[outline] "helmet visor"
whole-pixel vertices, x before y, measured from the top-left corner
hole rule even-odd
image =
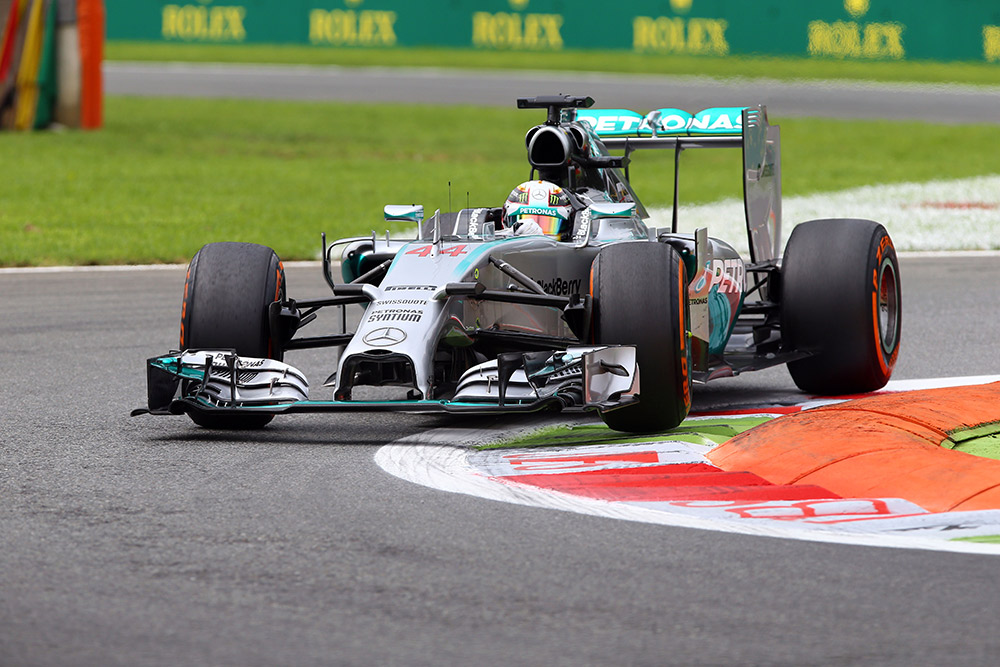
[[[515,216],[515,222],[520,223],[533,222],[537,224],[545,235],[558,236],[562,230],[562,226],[565,221],[562,217],[537,214],[519,214]]]

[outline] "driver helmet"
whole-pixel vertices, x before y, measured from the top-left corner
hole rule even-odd
[[[572,210],[568,196],[562,188],[550,182],[539,180],[521,183],[510,193],[504,206],[503,217],[503,224],[519,235],[534,234],[542,234],[562,240],[569,240],[572,230],[571,216]]]

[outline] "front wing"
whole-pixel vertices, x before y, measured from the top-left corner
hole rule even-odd
[[[147,360],[147,407],[135,410],[131,414],[176,415],[190,413],[256,413],[271,414],[352,411],[401,411],[417,413],[521,413],[572,408],[606,411],[632,404],[639,400],[640,384],[634,346],[594,346],[544,352],[510,353],[470,369],[464,375],[451,399],[363,400],[310,400],[308,380],[301,371],[280,361],[239,356],[232,350],[174,352]]]

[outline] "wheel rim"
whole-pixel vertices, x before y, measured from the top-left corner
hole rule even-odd
[[[877,310],[879,333],[883,350],[888,354],[896,347],[899,312],[899,298],[898,283],[894,266],[887,257],[883,262],[879,272]]]

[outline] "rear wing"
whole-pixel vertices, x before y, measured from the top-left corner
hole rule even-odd
[[[661,108],[644,115],[625,109],[567,109],[563,111],[564,120],[573,120],[589,126],[608,149],[624,149],[626,156],[638,149],[674,149],[675,157],[672,232],[677,232],[679,193],[679,160],[682,150],[696,148],[741,148],[743,157],[744,209],[752,262],[761,262],[776,259],[780,253],[781,219],[780,128],[769,124],[765,106],[748,107],[712,107],[693,114],[677,108]]]

